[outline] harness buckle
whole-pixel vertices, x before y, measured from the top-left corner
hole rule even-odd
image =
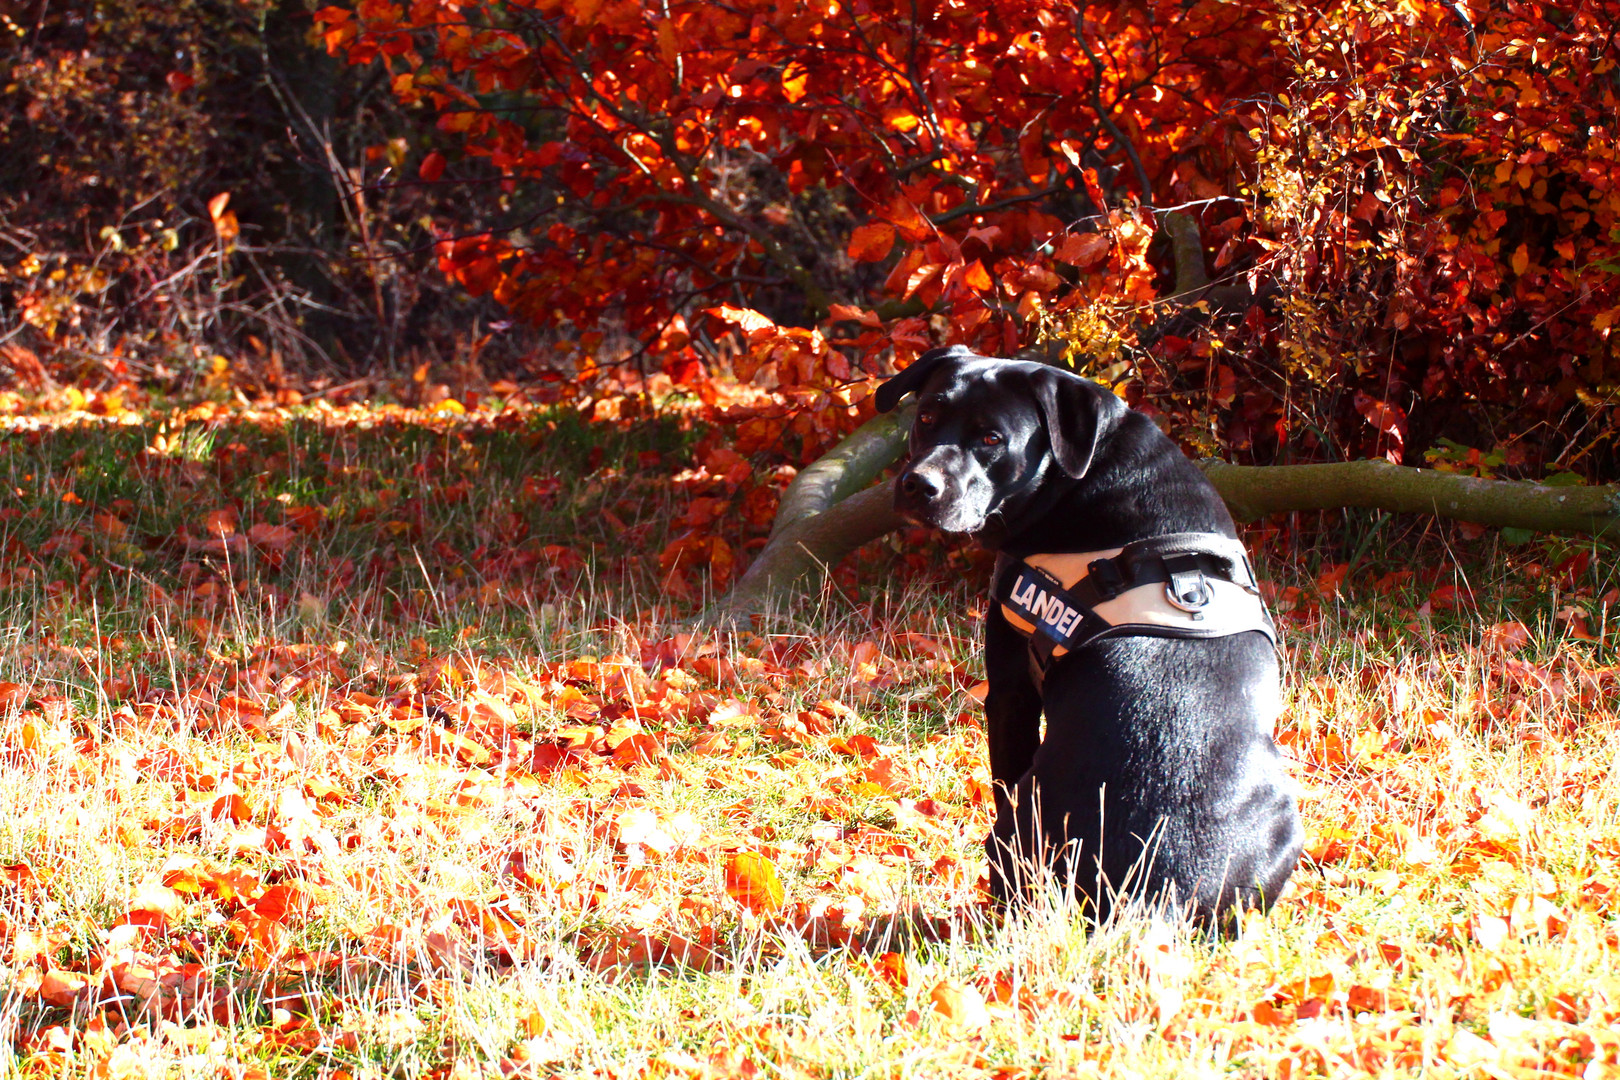
[[[1120,570],[1113,559],[1104,558],[1095,560],[1088,564],[1086,580],[1092,583],[1102,601],[1112,600],[1125,591],[1126,582]]]
[[[1213,592],[1196,556],[1167,557],[1164,562],[1168,577],[1165,584],[1166,599],[1173,606],[1192,615],[1195,620],[1202,619],[1204,611],[1213,600]]]

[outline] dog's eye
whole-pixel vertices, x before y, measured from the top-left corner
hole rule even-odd
[[[931,425],[937,420],[937,415],[931,411],[921,411],[917,416],[916,421],[918,425],[925,426]]]
[[[994,446],[999,445],[1004,441],[1002,434],[995,432],[990,432],[982,435],[981,442],[987,446]]]

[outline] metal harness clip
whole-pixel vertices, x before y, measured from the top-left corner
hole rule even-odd
[[[1169,579],[1165,583],[1166,600],[1173,606],[1188,613],[1196,620],[1203,619],[1203,612],[1213,599],[1213,593],[1203,571],[1198,567],[1196,559],[1171,557],[1164,560]]]

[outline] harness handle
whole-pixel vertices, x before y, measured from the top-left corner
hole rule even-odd
[[[1217,534],[1188,532],[1155,537],[1126,544],[1115,556],[1090,559],[1084,576],[1068,587],[1046,570],[1004,552],[998,558],[992,593],[993,601],[1021,614],[1034,625],[1027,632],[1031,673],[1038,687],[1056,660],[1055,651],[1060,645],[1068,655],[1101,638],[1125,634],[1177,637],[1215,636],[1242,631],[1130,623],[1112,624],[1095,610],[1097,606],[1143,586],[1162,584],[1167,604],[1185,613],[1191,623],[1203,623],[1215,600],[1212,578],[1237,585],[1251,596],[1258,613],[1243,630],[1259,630],[1276,646],[1276,632],[1259,594],[1258,580],[1241,541]]]

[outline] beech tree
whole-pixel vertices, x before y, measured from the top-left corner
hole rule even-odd
[[[1559,5],[1371,0],[1243,5],[1155,0],[1096,6],[1025,0],[983,10],[953,3],[570,0],[365,0],[316,13],[327,48],[357,63],[386,65],[400,100],[436,112],[438,135],[416,162],[421,184],[461,184],[498,200],[508,220],[470,233],[440,221],[439,266],[475,294],[489,293],[521,318],[570,330],[592,361],[610,327],[635,339],[631,359],[699,392],[716,367],[773,393],[775,405],[738,419],[738,449],[793,445],[807,470],[785,495],[770,555],[793,529],[832,529],[827,511],[858,491],[897,452],[899,425],[879,423],[820,464],[816,459],[870,419],[874,380],[931,346],[957,340],[1001,356],[1034,346],[1113,387],[1198,455],[1252,466],[1365,458],[1463,473],[1587,480],[1612,474],[1620,194],[1615,165],[1618,0]],[[1535,527],[1571,528],[1575,518],[1478,510],[1467,496],[1398,496],[1397,472],[1384,469],[1373,486],[1337,495],[1340,505],[1422,506]],[[1583,493],[1578,525],[1598,528],[1612,516],[1607,494]],[[1218,485],[1255,512],[1285,507],[1235,493],[1240,473],[1211,468]],[[1317,478],[1297,506],[1318,506],[1327,487]]]

